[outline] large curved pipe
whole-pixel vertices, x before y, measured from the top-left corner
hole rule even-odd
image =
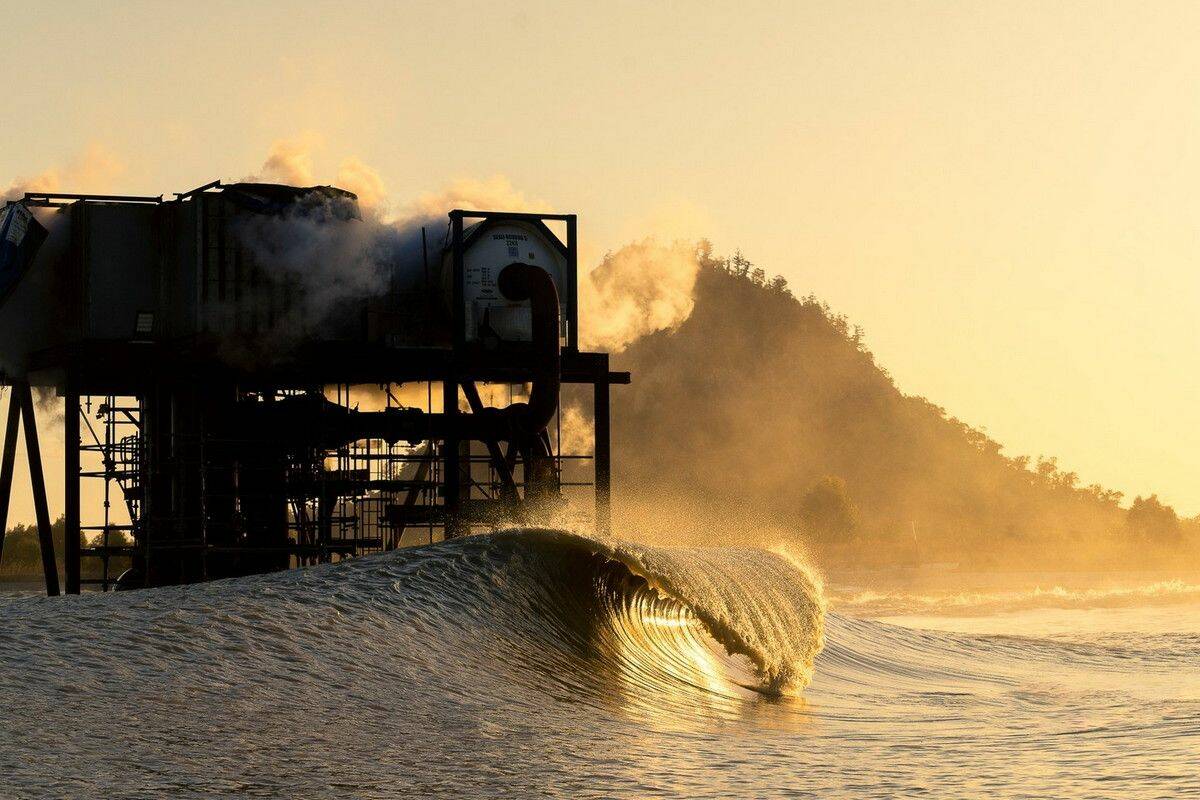
[[[559,342],[560,310],[558,293],[552,277],[545,270],[523,263],[513,263],[504,268],[498,275],[497,286],[505,298],[515,302],[531,301],[532,343],[535,356],[534,372],[528,404],[515,404],[511,407],[517,432],[529,435],[535,435],[546,429],[558,408],[561,375]]]

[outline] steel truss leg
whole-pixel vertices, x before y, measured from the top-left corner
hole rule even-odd
[[[453,538],[465,532],[461,517],[461,463],[460,440],[457,428],[459,414],[458,405],[458,376],[449,376],[443,383],[443,412],[448,422],[443,454],[444,464],[443,480],[444,486],[444,503],[446,515],[444,534],[445,538]]]
[[[60,592],[42,463],[38,438],[32,393],[28,383],[14,385],[14,401],[19,393],[24,422],[27,454],[39,535],[39,540],[48,596],[58,596]]]
[[[0,463],[0,558],[2,558],[4,541],[8,518],[15,461],[15,453],[19,428],[21,406],[15,388],[10,397],[3,447],[2,463]]]

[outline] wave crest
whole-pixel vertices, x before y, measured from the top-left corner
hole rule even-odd
[[[716,654],[722,669],[737,684],[767,694],[784,694],[803,689],[811,681],[814,661],[823,646],[825,603],[820,578],[806,564],[783,554],[751,548],[661,548],[613,540],[599,540],[557,530],[509,531],[495,535],[497,542],[506,541],[518,547],[538,546],[565,557],[572,552],[592,557],[590,582],[611,617],[602,622],[623,625],[619,633],[627,643],[643,647],[658,656],[696,650],[695,635],[688,629],[697,623],[725,652]],[[752,677],[727,657],[745,657],[752,667]]]

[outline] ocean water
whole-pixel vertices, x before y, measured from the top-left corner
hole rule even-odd
[[[992,577],[849,575],[828,580],[788,553],[739,548],[675,549],[597,541],[555,531],[523,531],[474,537],[299,571],[185,587],[52,599],[0,598],[0,797],[681,797],[1200,797],[1200,586],[1185,576],[1028,576],[1002,585]]]

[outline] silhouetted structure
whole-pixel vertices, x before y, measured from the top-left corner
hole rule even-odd
[[[421,248],[387,253],[370,284],[321,302],[322,286],[305,273],[307,240],[346,242],[314,257],[337,259],[342,252],[361,255],[366,230],[353,195],[335,188],[213,183],[171,198],[33,194],[4,208],[0,230],[0,364],[12,392],[0,480],[0,532],[6,523],[19,421],[24,421],[48,592],[58,593],[37,435],[33,390],[54,388],[66,400],[65,591],[79,592],[81,558],[101,558],[103,587],[116,583],[106,566],[116,552],[132,556],[135,567],[118,582],[122,588],[196,581],[315,563],[524,519],[560,504],[562,459],[549,434],[562,382],[595,387],[594,525],[605,531],[609,517],[609,385],[629,382],[628,373],[610,373],[607,354],[578,351],[576,216],[453,211],[444,241],[417,233]],[[78,548],[81,479],[104,483],[99,522],[81,529],[102,534],[96,546]],[[530,385],[528,401],[486,407],[478,387],[484,384]],[[419,383],[425,403],[403,405],[395,389]],[[110,545],[112,531],[128,529],[133,546]],[[375,410],[358,410],[355,396],[375,399]],[[336,283],[336,269],[319,279]]]

